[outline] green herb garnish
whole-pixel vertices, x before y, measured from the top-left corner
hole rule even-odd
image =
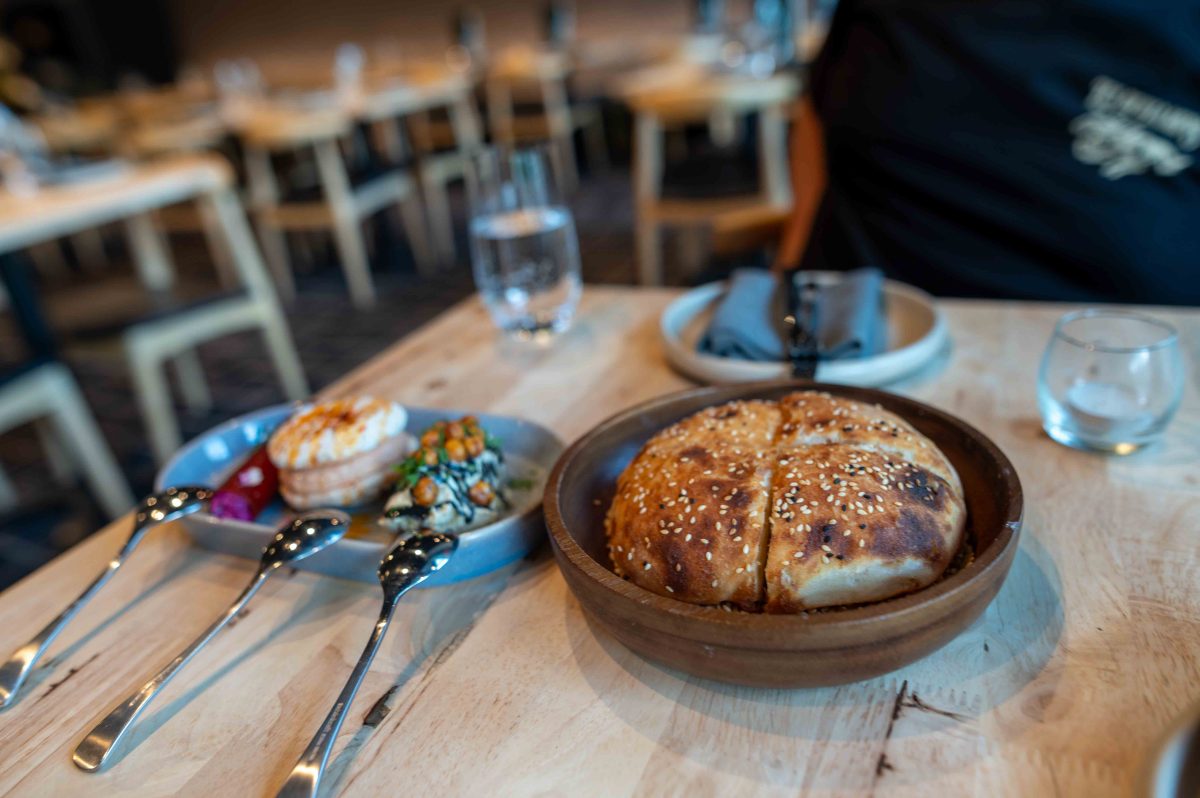
[[[524,490],[531,489],[534,485],[534,480],[526,478],[513,478],[506,481],[507,487],[518,490]]]

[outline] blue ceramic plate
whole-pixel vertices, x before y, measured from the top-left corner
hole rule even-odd
[[[482,426],[502,442],[508,477],[531,480],[531,487],[508,492],[514,508],[496,521],[461,533],[459,548],[450,563],[424,583],[421,587],[444,585],[481,575],[525,556],[546,538],[540,502],[547,475],[564,447],[562,442],[546,428],[522,419],[476,413]],[[279,405],[246,414],[216,427],[183,446],[160,471],[156,480],[156,491],[174,485],[197,484],[216,487],[296,409],[294,405]],[[373,523],[382,508],[383,498],[371,504],[350,509],[355,522],[349,536],[331,547],[298,563],[296,567],[338,577],[376,583],[376,568],[395,534]],[[190,514],[182,522],[198,546],[256,560],[279,524],[291,512],[278,498],[253,523],[220,519],[205,513]],[[409,432],[415,436],[438,420],[460,417],[460,411],[407,407]]]

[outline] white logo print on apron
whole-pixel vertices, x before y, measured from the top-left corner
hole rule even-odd
[[[1104,76],[1098,76],[1091,82],[1089,92],[1084,101],[1085,112],[1071,121],[1069,129],[1073,136],[1072,151],[1075,158],[1084,163],[1098,165],[1100,174],[1110,180],[1150,171],[1161,176],[1173,176],[1193,164],[1191,153],[1200,145],[1200,114],[1172,104]]]

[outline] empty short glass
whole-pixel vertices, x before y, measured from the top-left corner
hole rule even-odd
[[[560,197],[551,170],[552,162],[545,147],[520,150],[493,148],[473,156],[468,175],[468,188],[471,206],[470,243],[475,282],[493,319],[501,329],[519,338],[546,340],[569,327],[582,294],[578,241],[572,214]]]
[[[1180,405],[1184,384],[1182,359],[1177,332],[1171,325],[1151,317],[1119,310],[1093,309],[1068,314],[1059,321],[1042,360],[1038,381],[1038,400],[1044,428],[1053,439],[1064,445],[1126,455],[1158,440]]]

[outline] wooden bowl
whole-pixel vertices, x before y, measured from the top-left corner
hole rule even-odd
[[[942,647],[971,624],[998,593],[1015,556],[1023,511],[1022,489],[1017,474],[1006,456],[982,433],[957,418],[916,401],[874,389],[793,381],[777,381],[695,389],[654,399],[608,419],[570,446],[558,461],[547,483],[544,507],[554,555],[565,580],[591,621],[641,656],[691,674],[727,682],[766,687],[813,687],[859,681],[897,669]],[[976,554],[971,564],[920,591],[886,601],[844,609],[795,615],[754,614],[694,605],[657,595],[615,575],[610,568],[603,524],[619,475],[651,435],[703,408],[737,399],[775,399],[798,389],[815,389],[881,406],[901,416],[938,445],[953,464],[962,480],[968,512],[967,534]]]

